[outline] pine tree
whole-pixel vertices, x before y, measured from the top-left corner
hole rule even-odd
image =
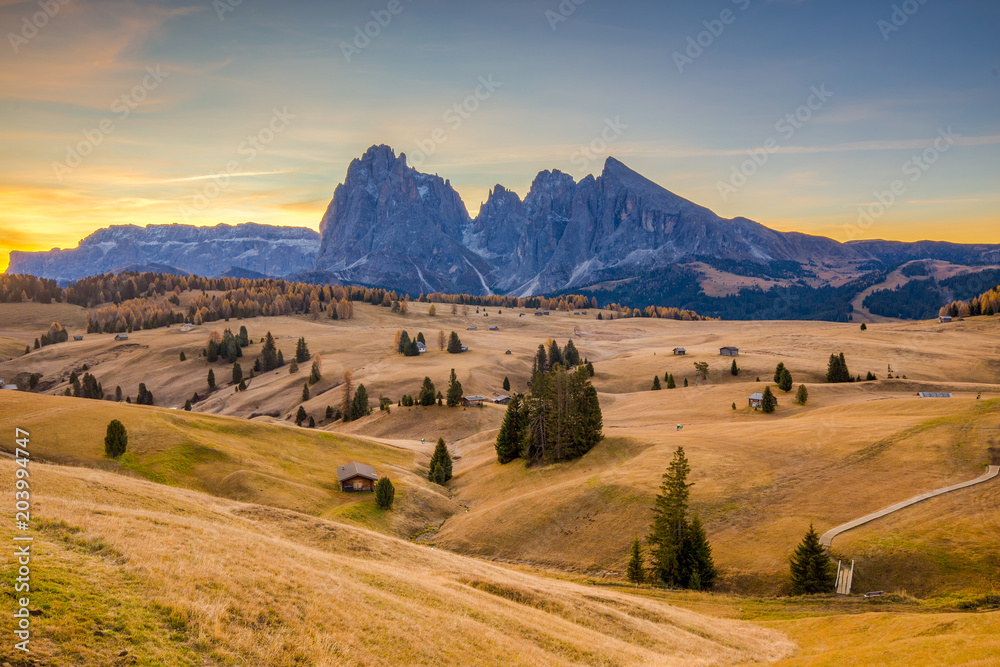
[[[233,366],[232,375],[232,383],[239,385],[243,380],[243,374],[241,366],[238,362],[234,362]]]
[[[548,362],[550,368],[558,364],[563,364],[563,355],[557,342],[550,339],[548,342]]]
[[[567,343],[563,351],[564,360],[567,366],[571,368],[580,365],[580,355],[571,338]]]
[[[632,543],[629,561],[627,565],[626,574],[627,581],[636,585],[644,583],[646,577],[645,574],[644,560],[639,538],[637,536]]]
[[[507,408],[496,440],[495,447],[499,463],[505,464],[519,457],[525,428],[525,416],[521,394],[513,394]]]
[[[713,587],[717,574],[711,548],[699,516],[695,516],[691,522],[687,532],[682,557],[685,562],[690,573],[688,577],[687,587],[696,590],[705,590]]]
[[[308,348],[304,337],[300,337],[297,342],[296,346],[295,361],[299,363],[304,363],[309,360],[310,356]]]
[[[445,335],[443,330],[439,330],[438,335],[438,346],[440,351],[445,351]]]
[[[281,367],[285,365],[284,357],[283,356],[283,352],[279,349],[277,352],[277,357],[276,362],[278,367]]]
[[[275,341],[270,331],[268,331],[265,338],[261,354],[261,371],[266,372],[271,371],[279,366]]]
[[[462,344],[456,332],[452,331],[449,337],[447,345],[447,351],[452,354],[461,353],[462,351]]]
[[[877,380],[877,378],[871,371],[867,371],[866,381],[873,381]]]
[[[246,391],[247,387],[246,381],[242,379],[241,380],[237,387],[237,390],[243,392],[241,391]]]
[[[440,463],[433,463],[431,466],[428,476],[430,482],[443,485],[445,482],[443,469]]]
[[[333,407],[328,405],[325,412],[325,418],[328,420],[332,419],[334,415],[334,409]]]
[[[686,515],[691,484],[686,481],[691,469],[682,447],[678,447],[670,464],[662,479],[660,491],[655,500],[653,509],[654,519],[647,542],[650,546],[653,560],[655,578],[668,585],[675,586],[683,585],[683,575],[681,559],[681,548],[684,541],[687,524]]]
[[[865,323],[861,323],[860,328],[861,331],[866,331],[867,329],[867,327]]]
[[[443,438],[439,438],[430,461],[430,467],[433,475],[435,467],[439,467],[441,471],[441,481],[436,483],[443,483],[449,481],[452,477],[452,468],[453,466],[452,459]],[[432,481],[436,481],[435,479],[428,477]]]
[[[309,387],[308,383],[304,383],[302,392],[301,401],[304,402],[310,400],[310,394]]]
[[[651,390],[661,390],[660,380],[658,375],[653,377],[655,378],[654,379],[652,383]]]
[[[832,353],[828,364],[828,369],[826,379],[828,383],[836,383],[851,382],[851,377],[843,352],[838,355]]]
[[[183,409],[186,411],[191,411],[192,407],[191,399],[187,399],[185,403]]]
[[[113,419],[107,426],[105,441],[105,451],[107,456],[111,458],[118,458],[125,453],[128,441],[127,431],[123,424],[119,420]]]
[[[207,377],[208,386],[210,390],[214,390],[216,386],[216,383],[214,371],[210,368]]]
[[[733,359],[730,370],[732,376],[738,376],[740,371],[735,359]]]
[[[297,373],[299,369],[297,361],[293,359],[289,366],[289,374],[293,374]]]
[[[182,361],[186,361],[186,356],[184,352],[182,350],[179,354],[179,361],[184,362]]]
[[[778,384],[779,389],[787,393],[792,389],[793,383],[793,379],[791,375],[789,370],[786,368],[782,370],[782,374]]]
[[[785,366],[783,362],[779,362],[776,367],[774,374],[773,380],[775,384],[779,384],[781,380],[782,375],[785,370]]]
[[[315,420],[313,416],[309,416],[308,427],[311,428],[315,428]]]
[[[322,369],[322,359],[318,353],[313,359],[313,360],[310,372],[309,383],[314,384],[318,383],[322,377],[321,373]]]
[[[832,562],[826,553],[812,524],[790,559],[790,568],[792,592],[799,595],[808,594],[829,593],[834,591],[836,587],[836,576]]]
[[[296,425],[301,426],[302,422],[306,420],[307,416],[308,416],[306,411],[302,405],[300,405],[296,414],[295,421]]]
[[[761,405],[761,408],[764,413],[770,414],[774,412],[776,407],[776,400],[769,386],[764,389]]]
[[[116,386],[115,395],[115,401],[117,402],[121,402],[122,400],[123,393],[121,388],[120,385]]]
[[[689,385],[688,379],[686,378],[685,377],[683,385],[684,387],[688,387]]]
[[[436,308],[434,304],[431,304],[428,310],[428,316],[432,317],[436,316]]]
[[[799,386],[796,396],[796,402],[800,405],[806,405],[808,398],[808,390],[804,384]]]
[[[349,370],[344,369],[342,380],[342,389],[341,410],[344,422],[351,421],[351,409],[353,397],[352,391],[353,379],[353,373]]]
[[[371,414],[367,392],[363,384],[359,384],[355,393],[351,405],[351,419],[352,421]]]
[[[590,378],[595,376],[595,370],[593,365],[588,359],[584,364]]]
[[[435,402],[436,394],[435,386],[429,377],[425,377],[418,396],[418,401],[421,406],[433,406]]]
[[[535,357],[532,373],[533,376],[538,373],[547,371],[549,368],[548,356],[546,352],[544,344],[539,344]]]
[[[376,503],[379,508],[383,510],[390,510],[394,502],[394,487],[388,477],[382,477],[375,485],[374,490]]]
[[[672,389],[676,388],[676,383],[673,374],[668,374],[666,385],[666,389]]]
[[[457,376],[454,368],[450,371],[449,383],[446,398],[446,403],[448,407],[455,407],[461,404],[461,402],[463,395],[463,389],[461,383],[457,380]]]
[[[507,376],[505,376],[503,382],[502,386],[504,391],[509,391],[510,389],[510,382]]]

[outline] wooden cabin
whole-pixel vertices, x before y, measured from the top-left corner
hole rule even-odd
[[[720,355],[725,356],[730,356],[734,357],[739,355],[739,349],[736,347],[729,346],[720,348]]]
[[[462,405],[465,407],[481,407],[485,402],[487,400],[485,396],[474,395],[472,396],[462,396]]]
[[[378,481],[378,477],[373,467],[356,462],[352,462],[345,465],[338,467],[337,472],[338,480],[341,486],[342,491],[349,492],[373,492],[375,483]]]
[[[762,408],[764,395],[760,392],[752,394],[749,398],[749,406],[756,408]],[[774,397],[774,405],[777,406],[778,402],[777,397]]]
[[[681,356],[686,355],[686,349],[682,347],[675,347],[673,350],[673,355],[677,356]]]
[[[501,395],[494,398],[493,401],[494,404],[504,405],[508,405],[511,401],[511,397],[507,395]]]

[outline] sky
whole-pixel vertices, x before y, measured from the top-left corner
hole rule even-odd
[[[826,235],[841,241],[862,238],[1000,243],[1000,3],[995,0],[718,0],[651,2],[596,0],[390,0],[336,1],[195,0],[162,2],[131,0],[0,0],[0,269],[6,267],[9,251],[71,247],[94,230],[114,224],[255,222],[316,228],[348,164],[373,144],[388,144],[421,170],[449,178],[474,216],[495,183],[525,196],[537,172],[556,168],[578,178],[600,171],[610,155],[674,192],[728,217],[745,216],[774,228]]]

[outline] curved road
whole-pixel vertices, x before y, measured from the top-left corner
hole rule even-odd
[[[823,534],[820,539],[821,544],[828,549],[836,536],[849,530],[927,499],[985,482],[997,477],[1000,472],[1000,466],[990,465],[986,473],[975,479],[932,491],[901,502],[876,512],[836,527]]]

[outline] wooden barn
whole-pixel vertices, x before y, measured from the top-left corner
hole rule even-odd
[[[471,396],[462,396],[462,405],[465,407],[480,407],[486,402],[487,398],[483,396],[475,395]]]
[[[763,393],[758,392],[753,394],[749,398],[749,407],[760,408],[763,406]],[[778,401],[777,397],[774,397],[774,405],[777,406],[778,405]]]
[[[725,356],[730,356],[734,357],[739,355],[739,349],[736,347],[729,346],[720,348],[720,355]]]
[[[368,465],[355,462],[352,462],[345,465],[338,467],[337,472],[338,480],[341,486],[342,491],[349,492],[373,492],[375,483],[378,481],[378,477],[373,467]]]
[[[686,355],[686,349],[682,347],[675,347],[673,350],[673,355],[678,356],[682,356]]]

